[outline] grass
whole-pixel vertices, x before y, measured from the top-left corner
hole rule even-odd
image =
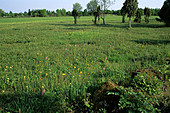
[[[88,98],[87,94],[92,93],[95,87],[106,81],[111,81],[121,85],[122,82],[126,82],[130,77],[130,73],[138,69],[153,68],[158,70],[164,73],[163,68],[168,65],[165,59],[170,57],[170,28],[165,27],[163,23],[159,23],[154,18],[156,17],[151,17],[149,24],[144,23],[144,19],[141,24],[133,23],[132,25],[133,29],[127,29],[128,23],[121,23],[121,16],[106,16],[106,25],[102,25],[101,20],[97,25],[93,25],[92,22],[93,17],[79,17],[77,26],[73,24],[73,17],[56,17],[34,18],[0,18],[0,51],[0,101],[0,111],[19,112],[66,112],[74,108],[70,106],[82,99]],[[41,94],[45,89],[45,94],[41,96]]]

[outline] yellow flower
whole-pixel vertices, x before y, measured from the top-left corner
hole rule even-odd
[[[64,76],[65,74],[66,73],[61,74]]]
[[[41,87],[44,88],[44,86]]]
[[[76,68],[76,66],[73,67]]]
[[[82,72],[79,73],[82,74]]]

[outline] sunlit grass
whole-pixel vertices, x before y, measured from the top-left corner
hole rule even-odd
[[[76,101],[77,98],[85,98],[87,91],[90,87],[97,86],[102,83],[109,80],[118,84],[123,81],[127,81],[130,76],[129,73],[134,70],[148,68],[157,68],[164,65],[165,59],[170,57],[170,53],[169,52],[170,48],[169,44],[170,40],[170,33],[169,35],[170,28],[166,28],[163,23],[156,22],[155,17],[152,17],[149,24],[144,23],[144,19],[141,24],[133,23],[132,25],[133,29],[128,29],[128,23],[121,24],[121,16],[107,16],[106,21],[106,25],[102,25],[101,21],[95,26],[92,22],[93,17],[79,17],[77,26],[73,24],[73,17],[56,17],[34,18],[0,18],[0,51],[0,94],[2,98],[3,95],[26,94],[33,94],[40,95],[45,89],[45,93],[52,95],[51,97],[58,98],[57,102],[66,104],[69,101]],[[7,107],[7,111],[18,111],[20,108],[24,113],[26,107],[18,106],[10,108],[10,103],[0,102],[0,107],[5,108]],[[28,112],[32,112],[36,109],[28,109]],[[27,98],[21,96],[20,98]],[[27,104],[30,104],[35,102],[32,102]]]

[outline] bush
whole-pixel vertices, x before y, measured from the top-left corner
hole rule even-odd
[[[117,87],[118,91],[119,92],[110,92],[107,94],[112,94],[116,96],[119,96],[120,98],[118,105],[119,106],[119,110],[126,112],[142,112],[146,113],[150,112],[155,113],[160,111],[157,107],[156,109],[156,105],[159,105],[158,100],[159,100],[158,97],[160,97],[160,93],[162,92],[161,87],[162,87],[162,83],[161,80],[156,77],[146,73],[140,73],[134,77],[133,80],[130,85],[132,87],[123,88],[125,87]]]

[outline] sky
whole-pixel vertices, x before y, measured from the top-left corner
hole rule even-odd
[[[74,3],[78,2],[79,3],[82,5],[83,9],[86,9],[86,5],[92,0],[0,0],[0,9],[4,10],[6,12],[13,11],[11,12],[17,13],[21,12],[28,11],[28,9],[45,9],[53,11],[56,11],[56,9],[61,9],[63,8],[67,10],[67,11],[71,11]],[[141,8],[149,7],[150,8],[161,8],[165,0],[138,0],[139,4],[138,7]],[[109,10],[116,10],[121,9],[125,0],[116,0],[116,2],[111,6],[110,6]]]

